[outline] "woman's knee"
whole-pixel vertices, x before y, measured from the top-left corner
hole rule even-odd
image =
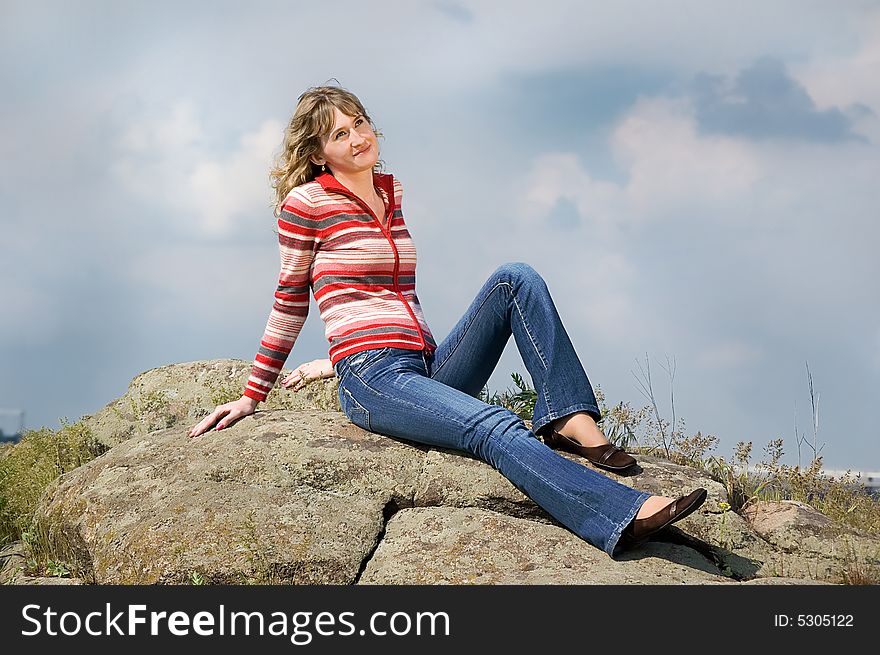
[[[463,445],[465,450],[484,458],[491,447],[498,443],[506,444],[515,439],[532,437],[522,418],[511,410],[497,405],[488,405],[475,419],[466,434]]]
[[[514,284],[533,283],[539,282],[543,284],[544,281],[540,274],[530,265],[524,262],[508,262],[498,267],[492,276],[509,281]]]

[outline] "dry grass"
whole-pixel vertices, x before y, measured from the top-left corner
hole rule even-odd
[[[107,449],[96,440],[90,430],[82,423],[69,424],[63,420],[61,429],[55,431],[45,428],[24,431],[20,441],[0,459],[0,547],[13,541],[19,540],[28,529],[39,498],[49,484],[63,473],[72,470],[103,453]]]
[[[794,500],[806,503],[840,524],[876,535],[880,534],[880,499],[874,498],[855,476],[849,475],[836,479],[824,475],[818,440],[818,397],[813,388],[812,377],[809,373],[811,404],[813,408],[812,443],[808,442],[802,434],[795,433],[798,459],[807,447],[813,455],[807,467],[783,465],[784,439],[774,439],[767,444],[763,460],[753,465],[751,461],[752,442],[738,442],[730,460],[712,454],[720,442],[714,435],[697,432],[687,437],[684,419],[666,421],[657,406],[650,377],[650,369],[646,366],[642,387],[649,404],[636,411],[627,403],[621,403],[611,409],[606,408],[601,390],[596,391],[603,417],[602,430],[611,441],[631,450],[665,457],[671,461],[700,469],[725,486],[731,508],[738,513],[750,503],[760,500]],[[674,372],[674,362],[666,369],[670,374],[670,383]]]

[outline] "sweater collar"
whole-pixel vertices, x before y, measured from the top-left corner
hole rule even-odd
[[[351,196],[356,195],[346,187],[329,172],[325,172],[315,177],[315,181],[319,183],[325,191],[337,191]],[[380,173],[373,171],[373,184],[386,192],[389,203],[393,204],[394,200],[393,174]]]

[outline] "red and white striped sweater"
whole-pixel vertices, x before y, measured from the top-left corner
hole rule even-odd
[[[391,347],[432,352],[437,347],[426,322],[416,292],[416,248],[404,222],[401,209],[402,185],[390,174],[374,173],[374,183],[385,200],[387,213],[381,222],[369,207],[330,174],[322,174],[312,181],[292,189],[283,203],[278,222],[281,267],[274,303],[243,394],[262,402],[272,389],[307,317],[311,287],[323,321],[332,365],[344,357],[366,349]]]

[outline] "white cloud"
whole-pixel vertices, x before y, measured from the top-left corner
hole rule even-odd
[[[266,120],[253,131],[242,134],[233,148],[222,150],[205,140],[202,121],[192,103],[183,99],[173,105],[165,116],[146,119],[133,125],[124,133],[119,142],[120,155],[112,170],[128,190],[169,213],[180,212],[194,221],[189,228],[205,237],[222,237],[263,224],[271,224],[271,191],[266,172],[281,141],[283,125],[277,120]]]
[[[560,198],[571,200],[576,204],[594,239],[597,228],[607,239],[620,234],[612,227],[641,223],[680,212],[711,208],[715,215],[728,203],[738,203],[765,172],[760,159],[750,147],[737,139],[721,136],[703,136],[696,133],[692,108],[687,100],[660,97],[640,100],[617,125],[610,136],[610,146],[616,160],[627,176],[625,183],[614,183],[595,178],[573,153],[548,153],[537,157],[529,173],[519,218],[527,222],[539,222],[547,216]]]
[[[852,42],[855,46],[853,51],[842,54],[837,53],[820,55],[816,54],[803,62],[790,64],[792,75],[804,85],[819,108],[841,107],[845,108],[860,104],[868,106],[873,113],[854,116],[854,130],[876,143],[880,142],[880,86],[876,82],[880,65],[880,9],[876,8],[859,16],[852,24],[856,34]]]
[[[180,100],[172,106],[168,115],[146,120],[132,125],[120,137],[120,146],[131,154],[137,154],[145,156],[164,156],[199,143],[203,136],[203,130],[192,101]]]
[[[611,137],[611,146],[617,161],[628,173],[629,179],[623,191],[630,220],[647,220],[658,214],[711,207],[716,210],[725,203],[743,197],[763,173],[760,163],[748,146],[736,139],[722,136],[703,136],[696,133],[692,107],[687,99],[659,98],[641,99],[615,129]]]
[[[258,222],[271,223],[267,218],[271,213],[267,203],[271,201],[269,193],[269,182],[266,175],[273,152],[281,141],[282,125],[275,120],[267,120],[256,131],[242,136],[237,150],[223,157],[199,161],[188,177],[189,204],[198,214],[202,231],[210,236],[222,236],[233,231],[237,217],[250,215],[249,226]]]
[[[534,226],[541,225],[560,199],[570,200],[576,205],[589,230],[600,230],[607,235],[621,215],[621,204],[625,197],[625,192],[619,185],[605,181],[594,179],[588,171],[584,169],[577,156],[571,153],[545,153],[536,158],[527,176],[528,183],[521,186],[525,191],[522,203],[517,204],[518,217],[527,224]]]
[[[575,203],[582,222],[564,233],[565,239],[548,239],[566,259],[566,277],[589,282],[590,292],[577,311],[580,323],[595,336],[602,335],[620,346],[637,343],[690,351],[703,366],[730,367],[762,363],[764,356],[753,340],[787,338],[811,349],[825,347],[829,325],[844,315],[871,324],[880,318],[875,301],[880,270],[874,250],[880,234],[875,218],[880,199],[875,180],[880,157],[875,147],[857,142],[816,143],[777,139],[757,141],[698,132],[691,105],[686,98],[655,97],[640,99],[609,133],[609,146],[623,172],[620,183],[602,180],[573,153],[546,153],[538,157],[519,183],[518,224],[531,232],[550,229],[548,219],[560,198]],[[748,331],[751,342],[723,336]]]
[[[547,229],[547,217],[561,198],[574,202],[583,222],[563,240],[546,239],[547,247],[530,246],[537,257],[553,257],[568,262],[567,273],[558,283],[561,296],[582,298],[571,310],[575,319],[594,336],[616,344],[658,342],[664,334],[681,332],[680,318],[662,310],[669,299],[653,298],[648,306],[643,295],[652,269],[640,260],[646,255],[628,241],[632,234],[652,223],[671,224],[696,220],[743,220],[733,207],[741,205],[763,170],[760,161],[748,147],[735,139],[721,136],[704,137],[696,134],[692,109],[687,100],[662,97],[639,100],[610,134],[611,149],[627,177],[622,184],[596,178],[573,153],[547,153],[538,157],[524,179],[517,217],[520,225],[533,232]],[[681,268],[683,262],[669,262],[674,269]],[[657,244],[656,248],[667,248],[671,244]]]

